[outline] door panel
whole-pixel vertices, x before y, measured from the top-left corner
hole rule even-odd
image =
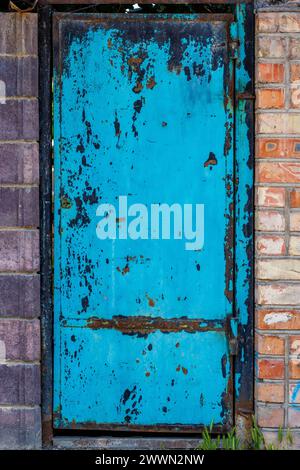
[[[55,69],[54,75],[55,211],[55,312],[54,423],[57,428],[103,428],[196,429],[213,421],[217,426],[229,425],[232,419],[232,370],[228,344],[228,317],[232,315],[233,267],[233,105],[232,100],[233,78],[232,62],[229,58],[228,35],[230,15],[70,15],[56,14],[55,18],[54,45]],[[99,204],[112,204],[116,207],[117,233],[130,223],[130,217],[121,217],[118,208],[120,196],[126,196],[128,205],[143,204],[150,210],[151,204],[204,205],[204,245],[188,251],[185,233],[178,234],[183,238],[159,239],[100,239],[95,235],[99,218],[96,214]],[[171,219],[171,234],[176,225]]]

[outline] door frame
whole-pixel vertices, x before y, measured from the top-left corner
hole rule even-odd
[[[234,150],[235,200],[233,236],[235,240],[233,277],[234,286],[233,310],[236,315],[236,320],[232,326],[232,347],[234,351],[233,362],[234,371],[233,400],[234,424],[243,435],[251,425],[254,405],[254,350],[253,331],[254,309],[254,251],[253,247],[254,233],[253,219],[254,205],[253,195],[254,177],[254,19],[252,2],[236,0],[213,0],[209,2],[198,0],[198,4],[234,4],[233,9],[236,20],[232,33],[231,52],[236,61],[235,74],[235,145]],[[42,346],[42,438],[44,447],[52,447],[54,435],[52,421],[53,361],[53,266],[52,257],[53,225],[52,168],[53,164],[52,147],[52,13],[57,7],[49,5],[59,1],[43,0],[38,14],[39,52],[39,120],[40,136],[39,140],[40,150],[40,230],[41,322]],[[188,435],[184,438],[175,435],[171,438],[164,437],[179,449],[195,447],[195,434]],[[131,441],[134,449],[141,439],[124,431],[123,443]],[[87,7],[80,7],[79,3],[84,4],[91,3],[86,0],[80,1],[60,0],[61,4],[76,4],[77,9],[87,11]],[[109,446],[114,438],[110,437],[110,441],[103,439],[103,445]],[[174,0],[166,0],[158,3],[174,4]],[[152,439],[154,445],[157,437],[147,437],[147,442]],[[78,443],[80,433],[85,441],[84,433],[76,432]],[[92,3],[106,4],[106,0]],[[110,4],[123,2],[110,0]],[[158,441],[165,440],[162,435]],[[116,439],[120,442],[120,433]],[[99,444],[100,438],[95,438]]]

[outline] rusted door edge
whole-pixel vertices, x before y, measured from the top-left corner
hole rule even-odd
[[[254,180],[254,42],[254,15],[252,4],[240,4],[235,7],[236,19],[236,31],[232,31],[239,46],[237,57],[235,80],[235,90],[236,94],[235,107],[235,207],[235,271],[234,278],[235,291],[234,310],[237,320],[238,351],[235,360],[235,384],[234,388],[235,398],[235,425],[242,436],[251,425],[254,408],[254,348],[253,333],[254,311],[254,251],[253,247],[254,233],[254,196],[253,192]]]
[[[72,14],[72,21],[76,21],[95,24],[105,22],[109,19],[111,14],[106,12],[101,14],[86,12],[87,13],[82,13],[74,11]],[[225,21],[229,23],[234,21],[234,15],[231,13],[195,13],[195,18],[190,19],[191,22],[196,23],[206,22],[212,20],[212,16],[214,22],[221,21]],[[160,17],[158,13],[142,13],[136,14],[126,15],[126,22],[141,22],[141,15],[147,17],[147,21],[152,19],[156,21],[157,23],[161,22],[162,23],[167,22],[163,16]],[[64,20],[68,21],[69,19],[68,14],[61,12],[55,12],[55,16],[53,18],[53,22],[56,26],[56,30],[58,29],[58,25],[55,23],[60,23],[64,21]],[[187,15],[187,13],[180,13],[176,19],[176,14],[172,14],[172,21],[179,22],[183,20],[184,15]],[[117,16],[123,17],[124,13],[113,13],[114,17],[117,18]],[[189,15],[193,17],[193,13]]]
[[[174,438],[152,437],[147,438],[135,437],[121,437],[116,438],[109,436],[97,437],[55,437],[53,443],[53,448],[60,450],[78,450],[82,449],[87,450],[154,450],[172,450],[193,450],[201,443],[201,436],[189,438],[183,437]]]
[[[243,431],[248,426],[253,410],[253,358],[254,354],[253,339],[253,273],[254,269],[253,248],[253,163],[254,156],[253,143],[253,52],[254,30],[253,6],[251,0],[230,0],[226,2],[219,0],[212,0],[210,4],[217,3],[237,4],[235,13],[238,24],[236,32],[238,42],[246,45],[240,53],[240,65],[236,74],[236,92],[246,99],[236,100],[236,143],[235,158],[237,163],[236,174],[240,184],[236,191],[236,214],[247,212],[240,227],[236,227],[236,240],[242,232],[246,239],[235,256],[235,276],[239,285],[243,285],[242,293],[236,290],[236,310],[238,314],[238,331],[239,347],[238,354],[234,361],[234,365],[237,376],[234,389],[235,409],[235,424]],[[199,442],[195,437],[153,438],[126,437],[122,438],[107,437],[97,438],[53,436],[52,415],[52,375],[53,359],[52,342],[53,338],[52,267],[52,151],[51,147],[52,131],[52,119],[51,114],[52,98],[51,94],[52,80],[52,4],[88,4],[89,0],[60,0],[43,0],[38,3],[46,5],[39,10],[39,39],[40,155],[40,190],[41,274],[41,315],[42,337],[42,424],[43,446],[50,448],[87,448],[95,446],[110,449],[120,449],[125,445],[139,449],[160,449],[163,441],[170,448],[193,448],[195,442]],[[240,273],[238,267],[247,262],[246,274]],[[103,0],[92,3],[122,3],[122,1]],[[188,2],[191,3],[209,3],[201,0]],[[166,0],[160,3],[178,3]],[[127,3],[136,3],[133,1],[123,0]],[[241,207],[241,200],[247,204]],[[247,96],[252,97],[248,101]]]
[[[52,379],[53,357],[53,283],[52,260],[52,143],[52,43],[52,7],[47,6],[39,9],[38,20],[39,76],[39,119],[40,187],[40,276],[41,280],[40,293],[41,317],[41,333],[42,337],[41,352],[41,384],[42,438],[44,447],[51,447],[53,438],[52,417]]]
[[[133,4],[138,3],[134,0],[39,0],[39,4],[44,5],[77,5],[84,4],[88,5],[105,4]],[[163,4],[182,5],[182,3],[191,4],[207,4],[205,5],[214,4],[229,4],[252,3],[254,0],[209,0],[211,1],[203,0],[191,0],[187,2],[183,2],[182,0],[159,0],[154,3],[159,4]],[[152,4],[154,0],[143,0],[139,2],[140,5],[147,4]]]

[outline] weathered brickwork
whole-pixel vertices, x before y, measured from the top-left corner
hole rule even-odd
[[[39,132],[38,117],[38,99],[37,14],[26,14],[2,13],[0,17],[0,448],[36,448],[40,446],[41,436],[40,403],[40,365],[39,278],[38,274],[39,266],[39,199],[38,136]]]
[[[298,12],[258,12],[256,19],[256,271],[256,412],[258,423],[263,429],[268,440],[272,441],[276,440],[278,427],[289,428],[293,432],[295,448],[300,446],[300,8]]]

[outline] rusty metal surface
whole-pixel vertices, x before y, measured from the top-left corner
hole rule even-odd
[[[253,333],[254,305],[254,260],[253,237],[254,230],[253,221],[253,209],[254,205],[253,196],[254,166],[254,102],[253,98],[254,92],[254,23],[253,8],[251,4],[236,6],[236,28],[232,33],[240,43],[239,54],[236,65],[236,88],[237,96],[243,98],[236,101],[236,136],[235,169],[236,190],[235,225],[236,248],[235,253],[235,314],[238,320],[238,340],[239,344],[238,353],[235,359],[235,421],[238,426],[242,425],[247,430],[251,425],[251,420],[254,410],[254,367],[253,358],[254,354]]]
[[[164,333],[174,333],[182,331],[192,333],[197,332],[216,331],[220,331],[224,330],[224,322],[220,321],[215,322],[210,320],[193,320],[186,318],[175,318],[167,320],[159,317],[136,316],[132,317],[114,317],[110,320],[93,317],[87,319],[87,327],[95,330],[98,329],[112,329],[117,330],[125,334],[144,336],[144,337],[157,330]]]
[[[54,438],[54,449],[62,450],[67,449],[73,450],[80,449],[99,449],[112,450],[131,450],[135,449],[140,450],[150,450],[189,449],[194,450],[199,444],[201,440],[201,436],[173,437],[167,437],[163,436],[159,437],[113,437],[109,436],[105,437],[62,437],[62,436]]]
[[[40,181],[39,185],[40,191],[40,259],[41,267],[40,271],[41,281],[40,291],[41,295],[41,327],[42,339],[41,350],[42,358],[41,371],[42,381],[41,385],[42,413],[42,440],[44,447],[50,447],[52,443],[53,431],[52,421],[53,361],[52,355],[53,335],[53,278],[52,259],[53,223],[52,200],[52,98],[51,90],[52,78],[52,7],[45,7],[40,12],[38,18],[39,72],[39,129]]]
[[[132,4],[137,3],[133,0],[79,0],[39,0],[39,4],[44,5],[46,4],[51,5],[78,5],[82,4],[83,5],[120,4]],[[214,4],[233,4],[252,3],[252,0],[210,0],[209,2],[206,0],[190,0],[187,4],[207,4],[205,5]],[[161,0],[156,2],[156,4],[170,4],[179,5],[183,3],[182,0]],[[144,0],[139,3],[140,5],[147,4],[153,4],[153,1],[149,0]]]
[[[55,427],[72,429],[103,429],[196,431],[214,421],[216,430],[226,429],[232,424],[232,359],[229,352],[228,331],[225,325],[227,316],[232,314],[233,274],[233,65],[229,56],[228,15],[144,15],[126,17],[119,15],[61,15],[56,15],[55,57],[56,61],[55,90],[56,234],[55,329]],[[161,241],[117,243],[110,241],[97,243],[93,221],[100,199],[114,201],[119,194],[135,195],[134,200],[159,201],[165,196],[170,203],[184,195],[184,201],[204,202],[214,211],[207,228],[207,251],[187,251],[174,240],[168,244]],[[163,185],[165,173],[175,184]],[[105,154],[111,159],[113,172],[105,163]],[[109,96],[104,109],[96,105]],[[189,151],[191,162],[181,157]],[[155,117],[159,108],[161,115],[157,124]],[[114,86],[121,81],[122,89]],[[146,142],[153,147],[147,151]],[[219,192],[218,205],[214,200]],[[142,185],[134,183],[144,180]]]

